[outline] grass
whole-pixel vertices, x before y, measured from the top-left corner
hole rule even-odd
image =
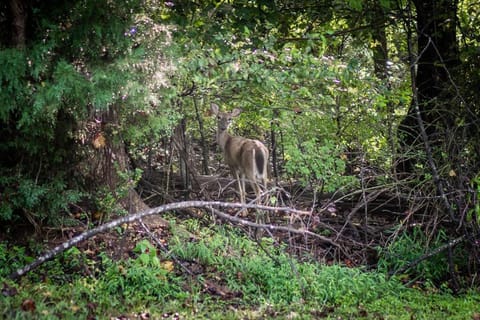
[[[159,252],[148,240],[138,240],[132,258],[114,261],[104,251],[88,257],[80,250],[74,249],[46,264],[17,283],[5,279],[9,272],[29,260],[25,248],[0,244],[0,282],[3,287],[0,302],[0,314],[9,319],[106,319],[123,316],[132,320],[146,314],[152,319],[178,317],[182,319],[262,319],[266,318],[289,319],[434,319],[438,318],[459,319],[478,319],[480,311],[480,293],[472,291],[460,296],[453,296],[447,293],[429,292],[406,287],[395,279],[387,280],[384,274],[377,272],[367,272],[357,268],[347,268],[339,265],[327,266],[312,262],[300,262],[284,253],[284,248],[272,244],[269,239],[265,239],[263,245],[275,259],[273,260],[256,244],[230,228],[220,226],[210,229],[191,224],[189,231],[196,237],[189,236],[184,232],[176,232],[173,224],[168,254]],[[173,256],[179,259],[194,275],[187,274],[173,261]]]

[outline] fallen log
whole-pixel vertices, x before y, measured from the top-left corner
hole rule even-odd
[[[216,201],[185,201],[183,202],[172,203],[163,205],[137,213],[127,215],[116,219],[84,232],[61,244],[41,255],[31,263],[13,272],[9,277],[12,279],[17,279],[54,257],[79,243],[84,241],[96,235],[126,223],[130,223],[152,215],[174,210],[189,208],[193,207],[210,209],[213,213],[221,218],[252,227],[273,230],[280,230],[306,234],[316,237],[333,245],[337,245],[334,241],[322,236],[306,230],[297,230],[293,228],[254,223],[250,221],[227,215],[213,208],[217,207],[247,209],[253,209],[302,214],[307,212],[287,207],[274,207],[250,204],[232,203],[228,203]]]

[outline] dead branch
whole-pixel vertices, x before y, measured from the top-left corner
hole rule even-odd
[[[383,194],[384,190],[377,190],[362,198],[363,201],[359,201],[357,204],[351,211],[348,215],[344,224],[338,233],[335,239],[337,241],[341,236],[343,232],[348,224],[351,224],[351,220],[354,214],[356,214],[362,208],[366,207],[368,203],[374,200],[380,196],[378,195]]]
[[[225,220],[228,220],[242,225],[260,229],[265,229],[271,231],[283,231],[298,234],[304,235],[308,235],[319,239],[341,249],[340,245],[330,239],[310,231],[301,229],[296,229],[284,226],[277,226],[269,224],[262,224],[253,222],[233,216],[228,215],[218,210],[211,208],[212,212],[219,217]],[[273,207],[257,206],[259,209],[264,210],[265,208],[271,208]],[[300,210],[287,210],[290,212],[294,212],[298,213]],[[288,211],[286,210],[279,210],[282,211]],[[267,209],[265,210],[271,210]]]
[[[462,236],[457,238],[433,250],[410,262],[398,269],[391,272],[389,272],[389,276],[392,276],[403,273],[407,270],[416,266],[423,261],[428,259],[448,249],[450,249],[454,247],[467,239],[467,238],[466,234]]]
[[[41,255],[34,261],[10,274],[10,279],[17,279],[59,254],[76,245],[96,235],[107,231],[120,225],[133,222],[152,215],[175,210],[194,207],[201,208],[209,208],[218,216],[223,219],[256,228],[261,228],[271,230],[285,231],[289,232],[309,235],[318,238],[335,246],[341,247],[333,241],[327,238],[306,230],[299,230],[287,227],[259,224],[235,217],[230,216],[218,210],[214,209],[214,207],[253,209],[301,214],[306,214],[307,212],[286,207],[273,207],[261,205],[233,203],[228,203],[217,201],[185,201],[181,202],[167,204],[133,214],[130,214],[116,219],[84,232],[61,244]]]

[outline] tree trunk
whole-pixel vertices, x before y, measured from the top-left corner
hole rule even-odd
[[[417,98],[421,119],[424,123],[427,137],[432,146],[437,146],[444,142],[450,131],[454,126],[456,108],[451,103],[451,71],[458,65],[459,59],[458,45],[456,41],[457,9],[455,1],[441,0],[433,0],[425,1],[415,0],[417,19],[417,59],[412,61],[411,70],[416,72],[412,78],[413,82],[412,87]],[[414,152],[420,150],[423,143],[419,126],[417,120],[417,116],[414,103],[412,103],[406,116],[401,123],[398,130],[399,141],[402,146],[402,153]],[[402,172],[412,172],[417,159],[413,156],[406,156],[400,163],[398,170]]]
[[[27,17],[26,4],[25,0],[10,0],[9,4],[12,17],[12,31],[11,40],[13,45],[18,48],[24,48],[26,41],[26,25]]]
[[[207,175],[211,174],[210,173],[209,166],[209,149],[210,151],[209,145],[205,136],[205,132],[203,123],[203,119],[199,111],[197,99],[193,96],[193,101],[195,109],[197,121],[198,122],[201,142],[202,156],[202,174]]]
[[[375,45],[373,48],[373,55],[375,75],[380,79],[385,80],[388,78],[387,69],[388,53],[387,40],[385,28],[386,26],[386,15],[381,4],[377,0],[371,8],[370,13],[367,17],[370,19],[369,23],[373,26],[372,30],[372,34],[373,42]]]
[[[93,185],[101,187],[106,186],[121,207],[130,213],[141,211],[149,208],[144,202],[134,188],[130,187],[126,193],[118,193],[119,189],[128,183],[121,175],[126,174],[132,170],[129,157],[126,151],[124,141],[115,137],[113,133],[119,122],[118,115],[114,106],[102,114],[102,119],[101,128],[92,144],[99,150],[95,154],[94,159],[89,163],[94,163],[90,176],[94,179]]]
[[[174,147],[177,150],[179,157],[178,156],[180,174],[182,178],[183,184],[183,197],[186,201],[189,197],[189,193],[191,189],[191,185],[190,174],[195,170],[192,164],[190,159],[189,144],[188,140],[186,136],[186,118],[183,118],[180,122],[175,129],[172,139]]]

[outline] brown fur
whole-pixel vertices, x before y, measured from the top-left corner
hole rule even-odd
[[[217,105],[213,104],[211,110],[217,117],[218,122],[217,135],[217,142],[223,152],[225,163],[229,166],[233,176],[235,177],[238,183],[241,201],[245,204],[245,180],[249,181],[257,197],[257,202],[260,197],[260,190],[259,182],[266,188],[267,180],[267,168],[269,156],[269,152],[263,143],[258,140],[249,139],[237,136],[231,136],[227,131],[232,119],[240,113],[240,109],[235,109],[231,112],[220,112]]]

